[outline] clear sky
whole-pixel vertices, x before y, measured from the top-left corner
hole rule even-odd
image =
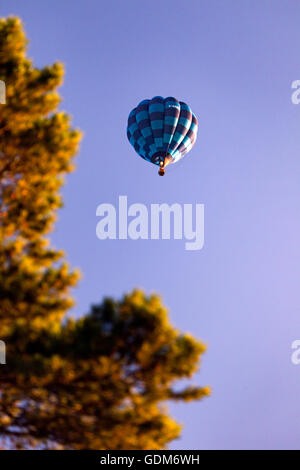
[[[23,19],[30,42],[29,53],[38,67],[60,60],[66,64],[65,85],[60,89],[64,99],[61,107],[72,114],[74,124],[85,132],[75,174],[69,175],[64,190],[65,208],[59,212],[59,220],[51,239],[56,247],[66,249],[71,265],[81,267],[83,278],[75,292],[77,303],[74,313],[79,315],[87,312],[91,303],[99,302],[106,295],[119,297],[136,286],[161,293],[170,311],[172,323],[202,339],[209,347],[195,381],[199,384],[212,386],[212,396],[204,401],[172,406],[172,414],[185,425],[182,437],[171,444],[174,449],[300,448],[300,367],[291,363],[291,342],[300,338],[300,107],[291,102],[291,83],[300,78],[300,0],[190,0],[186,2],[175,0],[75,0],[1,0],[0,15],[17,14]],[[185,251],[183,241],[151,240],[101,241],[96,238],[96,207],[103,202],[117,204],[118,195],[128,195],[128,203],[205,203],[205,245],[202,251]],[[189,103],[199,120],[198,140],[190,154],[167,170],[165,178],[157,177],[157,169],[137,156],[126,138],[127,113],[142,100],[156,95],[173,96]]]

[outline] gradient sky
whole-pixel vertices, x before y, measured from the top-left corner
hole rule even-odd
[[[212,386],[213,395],[205,401],[172,406],[172,413],[184,426],[182,437],[171,444],[172,449],[300,449],[300,367],[291,363],[291,342],[300,338],[300,107],[291,103],[291,82],[300,78],[300,0],[190,0],[186,2],[175,0],[110,0],[42,0],[1,0],[0,15],[16,14],[22,18],[30,41],[29,53],[38,67],[60,60],[66,64],[66,75],[61,108],[72,114],[74,125],[83,129],[84,135],[76,172],[68,176],[64,190],[65,208],[59,212],[59,221],[51,237],[55,246],[66,250],[71,265],[80,267],[84,276],[74,293],[77,300],[75,315],[86,313],[91,303],[99,302],[106,295],[119,297],[136,286],[161,293],[176,326],[197,336],[208,345],[201,369],[195,378],[195,383]],[[185,251],[183,241],[152,240],[101,241],[96,238],[96,207],[103,202],[117,204],[118,195],[128,195],[128,203],[205,203],[205,247],[199,252]],[[173,96],[189,103],[199,120],[198,140],[193,150],[185,159],[169,168],[164,178],[157,177],[157,169],[137,156],[127,141],[126,128],[128,112],[142,100],[156,95]]]

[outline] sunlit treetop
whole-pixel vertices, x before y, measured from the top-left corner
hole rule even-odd
[[[57,63],[40,69],[35,67],[26,54],[27,41],[19,18],[0,19],[0,80],[4,80],[6,87],[6,105],[0,105],[0,296],[3,300],[0,306],[0,331],[14,321],[40,321],[44,323],[62,315],[72,304],[72,300],[68,293],[69,288],[75,284],[79,273],[70,272],[66,264],[60,261],[63,257],[63,252],[51,249],[45,236],[52,229],[57,209],[63,205],[59,191],[64,181],[64,175],[73,169],[73,157],[77,152],[81,133],[71,127],[69,115],[57,110],[61,99],[56,89],[62,82],[64,73],[62,64]]]

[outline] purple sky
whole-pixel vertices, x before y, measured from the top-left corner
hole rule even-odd
[[[73,122],[85,133],[75,173],[69,176],[64,191],[65,207],[61,212],[52,240],[56,247],[66,249],[70,263],[81,268],[84,277],[75,292],[77,303],[75,315],[86,313],[90,304],[98,302],[107,294],[117,298],[137,285],[148,291],[158,291],[169,308],[172,322],[182,330],[189,331],[207,343],[208,349],[195,382],[212,387],[213,395],[202,402],[172,406],[172,414],[185,425],[181,439],[172,443],[172,449],[300,448],[300,367],[291,364],[291,342],[300,338],[300,107],[291,103],[291,82],[300,78],[300,0],[190,0],[186,2],[174,0],[128,1],[62,0],[2,0],[0,15],[17,14],[23,19],[30,42],[29,53],[38,67],[59,60],[66,63],[65,83],[61,90],[64,100],[61,107],[73,115]],[[128,203],[205,203],[205,246],[201,252],[185,251],[183,241],[101,241],[96,238],[96,207],[103,202],[117,203],[118,195],[128,195]],[[141,100],[155,95],[174,96],[189,103],[199,120],[198,140],[190,154],[176,165],[169,168],[164,178],[157,177],[157,168],[139,158],[128,143],[125,130],[129,111]]]

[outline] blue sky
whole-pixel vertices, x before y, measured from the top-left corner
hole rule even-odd
[[[71,265],[81,267],[83,278],[74,294],[78,303],[73,313],[79,315],[87,312],[91,303],[99,302],[106,295],[119,297],[136,286],[161,293],[176,326],[201,338],[208,346],[201,369],[195,378],[196,383],[211,386],[214,394],[203,402],[172,406],[172,414],[185,425],[181,439],[172,443],[172,449],[299,448],[300,420],[300,367],[291,363],[291,342],[300,338],[300,106],[291,103],[291,83],[300,78],[300,1],[292,0],[191,0],[185,3],[177,0],[128,1],[66,0],[23,1],[1,0],[1,15],[16,14],[22,18],[30,41],[29,53],[38,67],[60,60],[66,64],[65,82],[61,90],[63,101],[61,108],[72,114],[74,124],[85,132],[75,173],[69,175],[63,192],[65,204],[51,238],[55,246],[66,250]],[[96,207],[103,202],[117,204],[118,195],[128,195],[128,203],[203,203],[205,207],[205,246],[200,252],[185,251],[183,241],[151,240],[100,241],[96,237]],[[190,104],[199,121],[198,139],[191,153],[168,170],[164,178],[157,177],[157,169],[137,156],[127,141],[126,126],[129,111],[141,100],[157,95],[173,96]]]

